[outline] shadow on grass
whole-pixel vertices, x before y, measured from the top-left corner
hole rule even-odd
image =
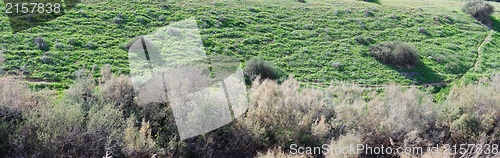
[[[500,32],[500,21],[496,18],[492,16],[490,17],[491,19],[491,26],[489,26],[490,28],[491,29],[498,32],[499,30]]]
[[[379,0],[359,0],[361,1],[373,3],[377,4],[381,4]]]
[[[391,65],[386,65],[397,71],[402,75],[418,84],[422,84],[437,83],[444,82],[446,78],[443,76],[439,74],[429,67],[420,61],[416,67],[408,68],[404,68],[398,67]]]

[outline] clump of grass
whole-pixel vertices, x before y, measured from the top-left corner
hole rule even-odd
[[[494,11],[494,7],[486,2],[482,0],[474,0],[466,3],[464,7],[463,6],[462,11],[472,16],[479,21],[483,22],[481,23],[486,23],[490,20],[490,16],[493,12]]]
[[[419,61],[420,56],[416,50],[412,45],[406,43],[400,42],[385,42],[387,43],[378,44],[374,46],[371,46],[370,49],[372,56],[382,63],[388,64],[400,67],[413,67],[417,65]]]

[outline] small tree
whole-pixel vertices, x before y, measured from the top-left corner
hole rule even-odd
[[[475,1],[470,1],[466,3],[462,10],[466,13],[471,15],[472,16],[476,19],[484,23],[488,22],[489,18],[489,16],[493,13],[494,9],[494,7],[486,2],[482,0],[473,0]]]
[[[401,67],[412,67],[417,65],[420,57],[413,45],[401,42],[385,42],[387,43],[378,44],[374,46],[371,46],[370,49],[372,56],[382,63],[389,64]]]

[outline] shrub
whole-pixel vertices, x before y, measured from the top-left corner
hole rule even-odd
[[[67,157],[70,155],[76,155],[80,152],[85,152],[82,147],[83,143],[82,136],[85,131],[84,122],[84,112],[82,111],[81,104],[77,104],[67,105],[60,104],[56,105],[52,105],[38,106],[37,109],[32,111],[26,116],[26,125],[22,128],[27,131],[36,130],[36,133],[33,138],[28,139],[29,144],[33,146],[45,157],[56,156]],[[73,147],[68,148],[69,144]]]
[[[476,19],[484,23],[488,22],[490,16],[493,12],[494,11],[494,7],[482,0],[474,0],[466,3],[464,7],[463,6],[462,11],[472,16]]]
[[[112,21],[113,23],[118,24],[123,24],[125,22],[124,19],[123,19],[119,16],[117,16],[113,18]]]
[[[122,149],[125,154],[131,157],[150,157],[154,154],[157,154],[161,151],[157,147],[152,137],[151,133],[150,124],[143,119],[139,131],[135,126],[135,118],[133,116],[127,119],[127,126],[124,132],[123,140],[124,142],[124,146]]]
[[[364,14],[366,16],[373,16],[373,12],[367,7],[366,9],[365,7]]]
[[[100,96],[104,97],[103,98],[103,101],[107,103],[114,103],[120,109],[126,112],[126,113],[130,113],[136,109],[134,102],[135,95],[132,83],[130,78],[122,75],[117,77],[115,76],[111,77],[107,80],[100,86],[101,90]]]
[[[385,42],[387,43],[378,44],[369,48],[373,57],[379,61],[383,63],[401,67],[412,67],[417,65],[419,61],[420,56],[419,55],[414,47],[414,46],[401,42]]]
[[[82,44],[81,40],[77,39],[69,39],[68,43],[73,46],[82,46],[83,42]]]
[[[252,88],[249,95],[250,99],[249,108],[245,117],[238,120],[238,126],[244,131],[236,131],[239,133],[250,133],[241,137],[242,141],[249,141],[245,144],[252,145],[251,148],[268,147],[287,147],[291,143],[302,145],[317,146],[326,142],[331,133],[331,128],[330,124],[324,118],[330,118],[333,114],[331,107],[326,104],[321,91],[306,88],[301,90],[298,81],[292,79],[288,79],[280,85],[275,82],[270,80],[266,80],[262,82],[253,82]]]
[[[444,116],[446,116],[446,122],[449,122],[451,127],[450,131],[455,140],[464,142],[469,141],[473,142],[478,141],[481,133],[493,133],[495,138],[500,138],[500,133],[495,133],[492,131],[496,131],[500,130],[499,123],[500,125],[500,114],[497,109],[500,109],[500,95],[499,86],[500,76],[496,75],[492,75],[491,80],[484,80],[479,81],[484,85],[465,85],[454,87],[451,91],[446,102],[444,103],[445,107]]]
[[[268,150],[268,151],[264,153],[260,153],[260,151],[257,155],[256,158],[307,158],[306,154],[287,154],[290,152],[286,152],[279,148],[277,149]]]
[[[372,38],[368,37],[361,36],[357,36],[356,38],[355,36],[355,41],[359,43],[360,44],[364,45],[368,45],[374,42],[374,40]]]
[[[431,35],[429,33],[425,28],[419,27],[418,30],[419,33],[426,35]]]
[[[252,81],[258,77],[259,76],[263,79],[268,79],[275,80],[280,78],[284,76],[284,73],[273,65],[260,58],[251,58],[247,63],[244,69],[245,76]]]
[[[337,149],[347,149],[352,148],[352,147],[362,143],[359,134],[355,134],[349,133],[348,134],[341,136],[336,141],[332,139],[329,145],[329,149],[327,153],[325,153],[325,157],[328,158],[341,158],[339,157],[346,158],[357,158],[360,156],[356,153],[350,152],[339,152],[334,150]]]
[[[306,3],[306,0],[297,0],[297,1],[302,3]]]
[[[96,47],[94,43],[90,41],[86,43],[88,44],[85,45],[86,48],[91,49],[95,49]]]
[[[53,62],[53,60],[51,56],[51,53],[49,52],[45,52],[40,58],[41,61],[46,64],[49,64]]]
[[[116,153],[120,150],[116,148],[121,146],[124,126],[123,114],[121,110],[117,108],[112,104],[103,104],[105,105],[96,104],[89,110],[88,114],[88,118],[85,135],[81,136],[87,140],[94,140],[88,142],[85,146],[86,150],[84,151],[90,155],[104,155],[106,150]]]
[[[49,46],[47,42],[41,37],[37,37],[35,38],[34,38],[33,42],[40,50],[47,51],[49,50]]]
[[[160,15],[160,17],[159,15],[157,19],[160,21],[165,21],[166,20],[166,16],[164,15]]]
[[[146,23],[146,19],[144,17],[140,16],[138,17],[136,17],[135,20],[136,21],[142,24],[145,24]]]

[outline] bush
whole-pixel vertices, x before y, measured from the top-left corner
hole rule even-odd
[[[473,0],[475,1],[470,1],[466,3],[464,7],[463,6],[462,11],[472,16],[476,19],[484,23],[488,22],[490,16],[493,12],[494,11],[494,7],[486,2],[482,0]]]
[[[372,11],[367,7],[366,9],[365,7],[364,14],[364,15],[369,17],[374,15]]]
[[[85,45],[86,48],[91,49],[95,49],[96,47],[94,43],[90,41],[86,43],[88,44]]]
[[[275,80],[280,78],[284,76],[284,73],[273,65],[259,58],[251,58],[247,63],[244,69],[245,76],[252,81],[258,77],[259,76],[263,79],[268,79]]]
[[[368,45],[374,42],[374,40],[372,38],[368,37],[361,36],[357,36],[356,38],[355,36],[355,41],[360,44],[364,45]]]
[[[112,21],[112,22],[116,24],[120,24],[124,23],[124,19],[123,19],[119,16],[117,16],[113,18]]]
[[[387,43],[378,44],[374,46],[370,47],[370,49],[372,56],[382,63],[389,64],[400,67],[412,67],[417,65],[419,61],[420,56],[419,55],[414,47],[414,46],[401,42],[385,42]]]
[[[331,118],[333,114],[332,107],[327,105],[324,100],[322,91],[307,88],[299,90],[301,88],[297,80],[292,79],[288,79],[280,85],[275,82],[270,80],[266,80],[262,82],[254,82],[250,94],[250,105],[245,117],[238,120],[239,129],[246,129],[243,131],[235,131],[238,133],[248,133],[250,134],[241,136],[241,141],[249,141],[242,144],[251,145],[251,148],[257,149],[261,147],[287,147],[291,143],[308,146],[317,146],[326,142],[331,135],[331,128],[327,118]]]
[[[132,157],[150,157],[154,154],[158,154],[160,151],[152,138],[150,126],[150,122],[146,122],[143,118],[139,131],[135,126],[135,121],[137,120],[133,116],[127,119],[127,126],[124,132],[123,139],[124,143],[124,147],[122,149],[124,153]]]
[[[40,50],[47,51],[49,50],[49,46],[47,42],[42,38],[40,37],[35,37],[33,41],[34,43]]]
[[[418,30],[419,33],[426,35],[431,35],[429,33],[425,28],[419,27]]]

